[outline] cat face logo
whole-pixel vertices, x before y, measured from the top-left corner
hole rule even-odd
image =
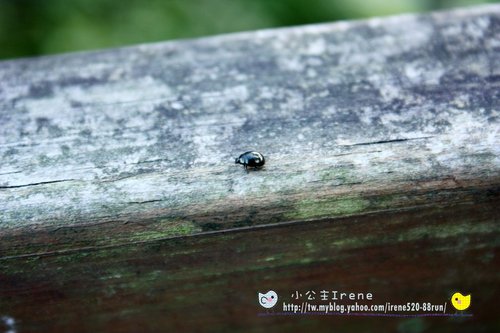
[[[259,304],[263,307],[268,309],[274,307],[276,304],[278,300],[278,295],[273,291],[268,291],[266,294],[258,293]]]

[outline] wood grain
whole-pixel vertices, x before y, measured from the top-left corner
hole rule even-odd
[[[499,118],[500,84],[500,5],[488,5],[443,12],[267,30],[98,51],[0,62],[0,326],[12,317],[23,331],[158,331],[161,327],[189,331],[200,328],[259,331],[263,322],[276,329],[302,330],[335,328],[371,332],[376,321],[384,331],[471,331],[475,327],[489,332],[500,325],[493,312],[498,285],[500,162]],[[257,317],[255,294],[271,287],[284,295],[296,287],[320,287],[323,283],[354,290],[369,289],[397,302],[400,296],[438,301],[449,299],[451,291],[464,290],[474,294],[474,317],[452,321],[420,319],[348,321],[317,320]],[[265,169],[246,173],[233,159],[248,150],[257,150],[266,156]]]
[[[133,332],[196,331],[219,332],[307,331],[420,332],[494,332],[499,325],[497,306],[499,290],[500,230],[497,195],[476,202],[445,207],[418,208],[309,222],[261,227],[106,247],[84,249],[18,258],[0,259],[0,309],[16,321],[20,331],[83,332]],[[471,317],[410,317],[420,312],[402,313],[411,316],[399,318],[309,315],[259,316],[283,311],[281,302],[300,304],[304,301],[305,293],[312,290],[319,294],[324,289],[345,292],[373,292],[373,302],[358,302],[362,304],[404,304],[412,302],[446,303],[456,291],[472,294]],[[277,291],[280,305],[266,313],[257,303],[257,292]],[[303,299],[295,300],[290,296],[296,291],[302,293]],[[447,314],[457,313],[448,305]],[[328,303],[317,299],[310,304]],[[345,305],[353,302],[338,302]]]

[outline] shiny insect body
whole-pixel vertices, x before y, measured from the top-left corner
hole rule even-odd
[[[265,159],[263,155],[261,153],[254,151],[249,151],[242,154],[237,158],[235,159],[235,163],[243,165],[246,171],[247,170],[248,172],[248,168],[259,169],[263,167],[265,163]]]

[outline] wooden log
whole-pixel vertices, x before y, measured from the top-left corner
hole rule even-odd
[[[379,323],[384,330],[406,329],[469,330],[479,326],[488,331],[500,325],[493,313],[498,286],[499,224],[500,161],[499,157],[500,5],[488,5],[444,12],[250,32],[194,40],[142,45],[119,49],[0,62],[0,268],[0,314],[26,331],[123,331],[210,328],[214,330],[248,328],[257,330],[263,322],[274,328],[329,329],[334,318],[315,320],[257,317],[256,292],[276,288],[285,299],[294,289],[337,287],[357,291],[373,291],[386,301],[446,301],[458,289],[474,293],[474,315],[454,322],[426,318],[372,319],[357,324],[349,318],[336,321],[335,328],[363,330]],[[264,169],[247,173],[233,159],[247,150],[258,150],[267,157]],[[32,316],[43,307],[43,316]]]

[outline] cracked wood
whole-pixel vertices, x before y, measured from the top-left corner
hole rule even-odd
[[[424,15],[415,15],[243,33],[196,40],[151,44],[112,50],[0,62],[0,321],[20,331],[80,332],[195,331],[202,327],[215,332],[262,331],[264,319],[267,331],[403,331],[470,332],[498,330],[499,258],[499,183],[500,6],[492,5]],[[275,290],[283,302],[294,289],[304,291],[332,287],[343,291],[372,291],[377,302],[423,301],[443,305],[456,290],[472,294],[471,316],[459,318],[365,318],[359,322],[347,317],[323,318],[280,316],[258,317],[257,291]],[[267,159],[265,170],[246,174],[233,160],[245,150],[260,150]]]
[[[356,22],[327,24],[228,35],[209,38],[144,45],[120,49],[0,62],[0,203],[0,234],[10,238],[30,231],[52,234],[50,245],[59,250],[74,246],[75,239],[57,233],[63,227],[87,230],[79,235],[81,241],[104,245],[111,241],[95,225],[109,225],[124,243],[146,233],[153,239],[272,223],[327,218],[416,206],[472,200],[471,192],[499,187],[499,93],[500,89],[499,12],[497,5],[426,15],[412,15]],[[261,151],[267,158],[263,171],[246,173],[233,163],[236,156],[247,150]],[[1,251],[12,256],[27,251],[6,246]],[[33,237],[33,252],[46,241],[45,235],[39,242]]]

